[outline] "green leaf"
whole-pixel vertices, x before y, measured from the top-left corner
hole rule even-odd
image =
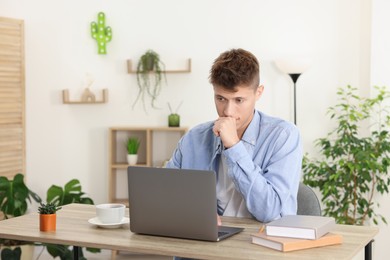
[[[63,190],[61,187],[54,185],[53,185],[48,189],[47,193],[47,197],[46,201],[49,203],[53,203],[58,206],[63,204],[64,191]]]
[[[24,175],[20,173],[17,173],[12,180],[8,180],[5,176],[0,177],[0,210],[4,213],[6,218],[9,216],[19,216],[23,215],[27,211],[28,203],[31,202],[32,197],[35,201],[39,201],[40,199],[38,195],[28,189],[24,182]]]
[[[49,202],[53,203],[58,206],[61,206],[73,203],[94,204],[93,200],[90,198],[86,196],[84,192],[82,192],[82,188],[80,182],[76,179],[72,179],[72,180],[65,184],[64,188],[54,185],[52,185],[49,189],[47,193],[47,202]]]
[[[1,260],[20,260],[21,258],[21,248],[19,247],[17,247],[13,249],[13,250],[9,248],[4,248],[1,252]]]

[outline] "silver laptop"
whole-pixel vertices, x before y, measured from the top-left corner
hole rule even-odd
[[[220,226],[217,225],[216,179],[214,171],[189,170],[179,169],[144,167],[128,166],[128,184],[129,200],[130,222],[130,230],[135,233],[210,241],[219,241],[243,230],[243,228]]]

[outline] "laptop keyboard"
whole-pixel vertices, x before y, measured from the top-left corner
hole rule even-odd
[[[218,237],[224,236],[225,235],[230,233],[228,232],[222,231],[218,231]]]

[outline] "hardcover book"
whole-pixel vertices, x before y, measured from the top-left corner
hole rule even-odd
[[[273,221],[266,224],[266,235],[271,236],[288,237],[292,238],[313,239],[318,239],[336,227],[335,219],[331,217],[317,216],[295,215],[288,215]]]
[[[286,252],[305,249],[333,245],[341,244],[343,239],[341,235],[332,233],[327,234],[318,239],[313,240],[309,239],[302,239],[283,237],[268,236],[263,232],[250,235],[252,236],[252,243],[274,249],[279,251]]]

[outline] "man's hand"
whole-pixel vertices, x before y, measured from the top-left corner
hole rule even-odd
[[[225,148],[229,148],[239,142],[239,139],[237,134],[236,123],[236,119],[231,117],[221,117],[216,120],[214,124],[213,131],[215,135],[220,137],[222,141]]]
[[[218,226],[221,226],[222,224],[222,222],[220,217],[217,213],[217,222]]]

